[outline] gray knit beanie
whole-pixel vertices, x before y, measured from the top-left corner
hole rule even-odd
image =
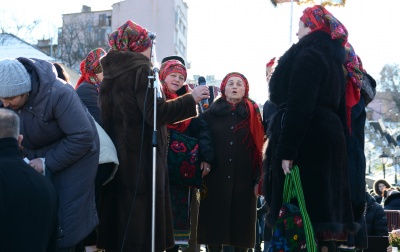
[[[22,63],[17,60],[13,59],[4,59],[0,61],[0,98],[7,98],[17,96],[31,91],[31,80],[30,76],[25,68]]]

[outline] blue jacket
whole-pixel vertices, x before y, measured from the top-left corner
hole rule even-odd
[[[24,154],[28,159],[45,158],[46,176],[50,175],[59,197],[58,221],[60,226],[58,248],[74,246],[91,233],[98,223],[98,219],[94,199],[94,181],[98,165],[99,155],[99,139],[93,119],[81,102],[72,86],[63,84],[56,76],[56,70],[50,62],[37,59],[17,58],[24,65],[31,77],[32,87],[27,103],[17,111],[21,119],[20,130],[24,137],[22,144],[24,148]]]

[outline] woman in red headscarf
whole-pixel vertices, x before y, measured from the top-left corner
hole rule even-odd
[[[190,195],[197,190],[189,190],[189,186],[175,183],[170,178],[170,189],[173,218],[175,243],[175,247],[166,251],[171,252],[178,252],[179,245],[183,245],[188,244],[189,236],[196,235],[190,232],[190,227],[191,223],[189,213],[197,215],[198,211],[190,212],[189,207],[191,200],[195,200],[196,194]],[[190,119],[167,125],[167,129],[178,131],[190,137],[198,139],[199,149],[199,159],[201,163],[202,175],[204,177],[208,175],[211,171],[214,155],[214,144],[211,132],[204,121],[199,119],[198,116]],[[174,99],[191,91],[190,87],[185,83],[187,76],[186,67],[180,62],[184,59],[171,59],[165,61],[161,66],[159,75],[163,90],[168,101]],[[195,241],[195,237],[190,238]]]
[[[226,75],[221,84],[221,97],[214,101],[209,108],[203,115],[212,132],[215,144],[215,165],[210,173],[204,180],[206,190],[200,203],[197,240],[198,244],[207,244],[210,252],[220,252],[223,245],[234,246],[236,251],[246,251],[255,246],[256,201],[258,194],[258,187],[261,171],[261,151],[264,140],[264,130],[262,124],[260,112],[257,104],[248,97],[249,91],[249,84],[245,76],[235,71]]]
[[[80,98],[89,111],[98,124],[102,125],[99,107],[98,104],[99,90],[101,82],[103,78],[102,68],[99,60],[107,54],[102,48],[97,48],[91,51],[90,51],[86,58],[82,61],[80,65],[81,75],[75,87],[77,93]]]
[[[266,151],[267,157],[265,171],[265,189],[267,204],[270,208],[266,221],[271,225],[275,225],[282,203],[283,190],[285,176],[295,164],[299,167],[306,206],[320,247],[326,247],[330,251],[334,251],[339,244],[347,242],[347,234],[358,231],[359,225],[354,221],[348,174],[345,132],[352,130],[348,121],[352,106],[356,104],[359,98],[362,74],[358,68],[358,60],[355,56],[354,51],[349,49],[347,38],[348,34],[346,28],[330,13],[322,6],[317,5],[311,8],[306,8],[299,22],[298,43],[293,45],[280,59],[270,81],[270,99],[278,108],[278,112],[271,121],[269,129],[269,143]]]
[[[99,205],[98,247],[107,251],[147,252],[152,250],[152,182],[153,152],[154,148],[152,140],[155,133],[157,141],[156,152],[156,193],[154,245],[157,252],[163,251],[174,246],[171,205],[166,165],[167,145],[167,132],[166,125],[192,117],[197,114],[196,103],[209,97],[208,87],[197,87],[191,93],[166,101],[164,96],[157,100],[156,123],[156,133],[154,129],[154,89],[148,75],[152,75],[151,52],[151,40],[148,30],[129,20],[109,35],[110,51],[101,60],[104,78],[101,84],[99,102],[104,129],[113,141],[118,153],[119,165],[115,178],[102,187]]]

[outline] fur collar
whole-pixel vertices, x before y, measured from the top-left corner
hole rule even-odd
[[[151,62],[147,57],[142,54],[136,52],[124,51],[119,52],[115,51],[110,51],[106,56],[101,59],[101,62],[103,69],[104,78],[109,79],[113,79],[120,75],[137,68],[142,66],[146,66],[151,67]]]
[[[301,51],[307,49],[316,50],[327,51],[343,64],[345,60],[345,51],[340,42],[336,40],[332,40],[330,35],[325,32],[320,31],[316,31],[309,34],[303,37],[298,43],[293,45],[279,60],[278,66],[281,61],[285,60],[285,58],[291,57],[297,54]]]
[[[233,108],[232,104],[226,101],[226,99],[220,97],[213,102],[209,108],[205,113],[205,114],[209,113],[216,116],[224,116],[228,115],[232,113],[232,111],[235,111],[239,117],[246,117],[248,113],[245,105],[245,101],[244,99],[237,104],[235,108]]]

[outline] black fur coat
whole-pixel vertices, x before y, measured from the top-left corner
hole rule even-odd
[[[267,216],[267,221],[271,226],[276,222],[282,202],[284,175],[282,168],[282,160],[293,160],[293,164],[299,167],[307,210],[317,236],[326,232],[339,236],[347,231],[351,232],[357,230],[358,225],[353,220],[348,175],[345,132],[345,80],[342,66],[345,56],[344,50],[340,43],[331,39],[329,34],[317,31],[307,35],[289,49],[280,59],[270,82],[270,99],[278,108],[278,112],[271,121],[268,131],[269,141],[266,151],[264,165],[265,173],[265,191],[269,212]]]

